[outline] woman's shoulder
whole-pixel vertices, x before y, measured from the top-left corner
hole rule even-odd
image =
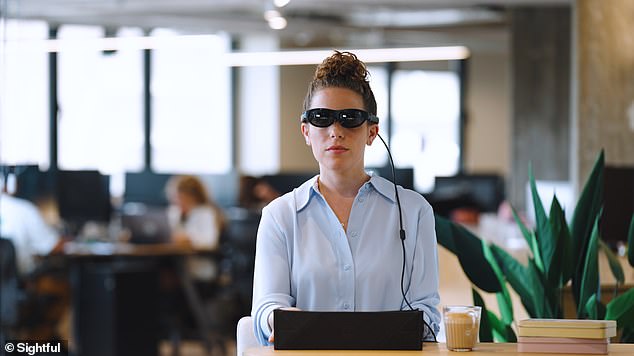
[[[205,216],[213,216],[215,215],[215,211],[212,206],[208,205],[204,204],[206,205],[199,205],[195,207],[191,210],[190,215]]]

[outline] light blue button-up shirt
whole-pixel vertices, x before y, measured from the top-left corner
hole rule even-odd
[[[384,311],[409,309],[401,294],[402,249],[399,233],[399,219],[393,184],[384,178],[373,176],[360,189],[353,203],[346,232],[319,191],[315,177],[269,204],[263,211],[257,235],[252,314],[256,336],[261,344],[267,344],[271,331],[266,318],[276,308],[292,306],[311,311]],[[406,296],[412,307],[423,311],[425,320],[437,334],[441,315],[436,308],[439,302],[437,248],[432,207],[419,193],[399,187],[399,195],[402,208],[404,229],[407,237],[405,241],[406,259],[404,285]]]

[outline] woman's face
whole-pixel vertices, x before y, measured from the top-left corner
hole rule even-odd
[[[326,169],[334,171],[363,170],[365,145],[370,145],[378,133],[378,125],[369,125],[367,122],[356,128],[344,128],[336,121],[331,126],[323,128],[313,126],[308,123],[301,123],[301,130],[307,145],[311,146],[313,154],[320,166],[320,172]],[[334,110],[351,109],[358,109],[365,110],[361,96],[353,91],[345,88],[325,88],[316,92],[313,96],[310,108],[325,108]]]

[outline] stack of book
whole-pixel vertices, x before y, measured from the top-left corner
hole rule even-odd
[[[585,320],[563,319],[529,319],[518,322],[519,337],[518,342],[518,352],[564,353],[575,354],[608,354],[608,348],[610,337],[616,336],[616,321],[608,320]]]

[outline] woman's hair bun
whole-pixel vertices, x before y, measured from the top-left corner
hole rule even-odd
[[[350,89],[361,96],[363,100],[365,110],[376,115],[376,101],[369,83],[369,74],[366,65],[351,52],[335,50],[333,54],[325,59],[320,65],[318,65],[308,89],[304,102],[303,109],[307,110],[311,107],[313,95],[319,90],[334,87]]]
[[[341,52],[335,50],[334,54],[326,58],[317,68],[313,80],[318,81],[332,82],[339,78],[346,78],[353,82],[367,82],[368,71],[364,63],[357,58],[355,54],[345,51]]]

